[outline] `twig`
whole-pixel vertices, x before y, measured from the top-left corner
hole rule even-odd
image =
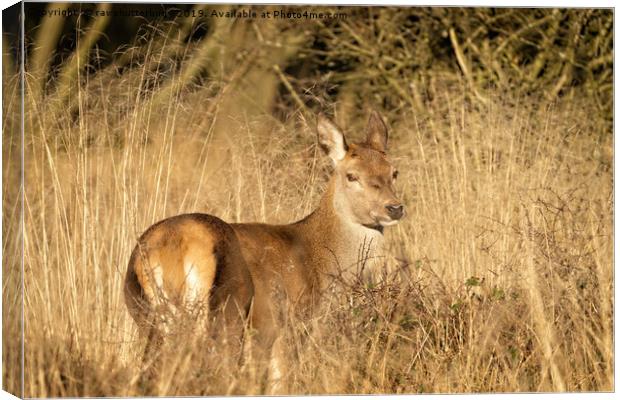
[[[471,74],[470,69],[466,61],[463,53],[457,38],[454,28],[450,28],[449,33],[450,39],[459,65],[470,87],[473,91],[478,100],[484,104],[488,104],[488,99],[481,95],[476,88]]]
[[[304,118],[308,121],[311,114],[306,105],[301,99],[293,87],[289,80],[282,71],[278,64],[274,64],[272,68],[276,73],[280,79],[302,111]]]

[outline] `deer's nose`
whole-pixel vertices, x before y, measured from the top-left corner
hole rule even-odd
[[[394,204],[385,206],[387,210],[389,215],[393,220],[397,220],[401,218],[404,214],[404,206],[401,204],[392,205]]]

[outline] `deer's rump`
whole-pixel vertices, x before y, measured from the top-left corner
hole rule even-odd
[[[140,328],[148,328],[153,314],[161,312],[163,308],[168,310],[180,307],[196,306],[211,310],[221,305],[226,305],[225,313],[237,316],[242,309],[247,313],[254,291],[254,287],[247,264],[243,258],[238,238],[230,225],[216,217],[206,214],[195,214],[180,215],[163,220],[150,227],[140,238],[131,255],[125,281],[125,299],[130,312]]]

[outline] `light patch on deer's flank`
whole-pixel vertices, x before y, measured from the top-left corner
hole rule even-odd
[[[173,316],[177,313],[176,307],[169,301],[169,297],[165,290],[164,285],[163,268],[161,264],[156,264],[151,270],[152,277],[155,284],[155,293],[151,293],[154,297],[154,304],[164,305],[170,312]],[[162,326],[165,333],[169,333],[169,328],[166,317],[163,313],[160,317]]]
[[[187,303],[192,303],[196,301],[199,295],[202,286],[200,280],[197,270],[194,264],[190,261],[184,263],[185,281],[185,299]]]
[[[163,281],[163,269],[161,265],[162,264],[156,264],[152,269],[152,275],[157,289],[160,294],[160,295],[165,296]]]

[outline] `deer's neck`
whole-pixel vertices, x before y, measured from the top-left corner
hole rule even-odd
[[[336,196],[336,186],[334,180],[332,179],[316,210],[297,224],[302,229],[304,238],[317,258],[321,269],[328,270],[339,268],[346,270],[354,270],[360,258],[374,258],[382,245],[383,235],[379,229],[372,229],[353,222],[347,215],[345,210],[339,205]]]

